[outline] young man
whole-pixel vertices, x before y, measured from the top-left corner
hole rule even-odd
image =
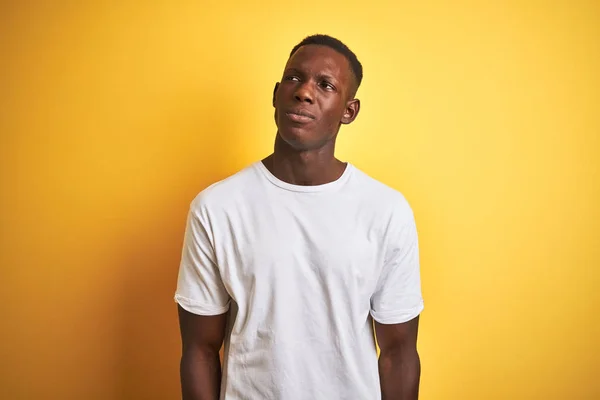
[[[401,194],[334,157],[335,140],[341,124],[349,124],[357,117],[361,103],[354,97],[362,79],[362,67],[353,52],[338,40],[321,34],[306,38],[292,50],[280,82],[275,85],[273,100],[277,130],[274,153],[200,193],[191,203],[175,299],[178,304],[182,342],[181,377],[183,400],[328,400],[417,399],[421,364],[416,347],[419,314],[423,308],[416,227],[410,206]],[[373,334],[373,320],[381,353],[378,361]],[[223,371],[220,364],[219,350],[225,341]]]

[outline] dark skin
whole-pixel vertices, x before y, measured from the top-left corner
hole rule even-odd
[[[221,367],[219,352],[224,340],[227,317],[227,313],[214,316],[201,316],[190,313],[178,305],[178,310],[182,343],[182,355],[180,363],[180,375],[183,400],[218,400],[220,395]]]
[[[375,322],[375,332],[380,349],[379,370],[382,400],[414,400],[418,399],[421,364],[416,345],[417,341],[419,316],[407,322],[396,324],[382,324]]]
[[[346,57],[327,46],[307,45],[299,48],[287,62],[281,82],[275,85],[273,100],[275,111],[275,121],[278,128],[273,154],[263,160],[264,165],[280,180],[297,185],[319,185],[337,180],[344,172],[347,164],[334,157],[335,144],[340,126],[354,121],[360,111],[360,101],[354,97],[357,89],[357,83]],[[224,340],[227,314],[212,316],[200,316],[189,313],[179,306],[180,325],[183,347],[181,363],[181,377],[183,400],[219,400],[221,370],[219,351]],[[417,400],[420,374],[420,363],[416,345],[419,317],[410,321],[398,324],[382,324],[375,322],[375,331],[380,349],[379,372],[383,400]]]
[[[326,46],[308,45],[298,49],[286,64],[281,82],[275,85],[273,103],[278,131],[276,136],[274,153],[262,161],[266,167],[279,179],[289,183],[300,185],[318,185],[337,180],[343,173],[347,165],[334,157],[335,144],[340,126],[354,121],[360,109],[360,100],[353,98],[356,91],[356,82],[348,61],[343,55]],[[309,117],[296,117],[296,113],[307,114]]]

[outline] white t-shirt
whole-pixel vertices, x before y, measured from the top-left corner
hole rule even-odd
[[[205,189],[192,202],[188,218],[175,299],[185,310],[198,315],[218,315],[230,310],[225,346],[221,399],[232,400],[372,400],[381,398],[377,357],[371,317],[383,324],[403,323],[419,315],[424,307],[421,292],[417,235],[412,210],[402,194],[370,177],[349,163],[340,179],[323,185],[302,186],[286,183],[273,176],[262,162],[256,162],[236,174]]]

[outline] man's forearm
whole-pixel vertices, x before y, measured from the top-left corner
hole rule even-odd
[[[220,395],[221,373],[221,365],[218,352],[211,351],[193,352],[183,352],[180,365],[180,372],[182,391],[182,400],[218,400]]]
[[[414,400],[418,399],[419,384],[420,378],[420,359],[416,349],[406,350],[398,350],[381,353],[379,360],[379,372],[382,396],[382,400]]]

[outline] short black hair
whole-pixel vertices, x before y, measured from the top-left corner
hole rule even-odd
[[[315,34],[305,38],[293,48],[290,54],[290,58],[300,47],[307,45],[320,45],[330,47],[346,57],[349,62],[351,70],[355,77],[357,86],[356,89],[360,86],[363,76],[362,66],[356,55],[341,41],[328,35],[320,34]]]

